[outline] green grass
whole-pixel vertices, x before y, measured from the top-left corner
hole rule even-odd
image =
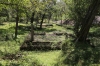
[[[24,30],[23,27],[28,26],[30,25],[28,23],[28,25],[21,23],[19,23],[19,25],[21,28],[20,30],[19,28],[18,38],[15,40],[0,41],[0,66],[66,66],[68,65],[63,63],[64,62],[66,63],[66,58],[68,58],[67,56],[71,53],[72,53],[72,55],[75,59],[75,56],[83,56],[82,54],[83,50],[83,48],[81,52],[80,49],[76,48],[78,49],[76,49],[72,46],[71,45],[70,46],[71,42],[68,37],[68,40],[67,40],[65,45],[62,46],[64,46],[62,50],[64,51],[59,50],[51,51],[20,51],[19,49],[22,44],[22,43],[29,32],[29,30]],[[36,30],[42,32],[43,32],[43,31],[47,33],[53,33],[55,31],[62,32],[66,32],[72,34],[73,34],[73,27],[69,26],[58,26],[54,24],[53,25],[55,26],[51,27],[48,27],[44,28],[41,30]],[[5,23],[3,24],[5,25],[0,25],[0,35],[4,35],[10,33],[14,33],[14,31],[15,23],[10,23],[12,22],[8,23],[7,22]],[[10,60],[6,59],[4,60],[2,59],[6,53],[7,55],[8,53],[13,54],[21,53],[22,55],[22,57],[17,60]],[[93,27],[90,29],[90,33],[97,33],[98,31],[98,35],[100,31],[99,30],[100,28],[99,27],[97,28]],[[59,41],[60,39],[64,39],[64,37],[58,37],[53,40],[57,40]],[[73,60],[74,59],[68,61],[72,61],[71,63],[73,62],[74,64]],[[75,53],[76,51],[76,55],[74,54],[73,53],[73,52]],[[86,56],[89,55],[88,52]],[[99,56],[98,54],[94,57],[97,57],[97,55]],[[72,49],[68,49],[69,47],[70,48],[72,48]],[[92,53],[96,53],[94,52],[96,51],[92,52]],[[68,51],[67,53],[67,49],[69,50]],[[70,27],[71,29],[71,30],[69,29]],[[73,50],[73,49],[73,47],[75,49]],[[48,37],[51,38],[53,37]],[[71,56],[68,57],[70,58]],[[70,50],[70,53],[69,52]]]
[[[23,54],[22,58],[18,59],[20,60],[14,60],[12,63],[12,60],[5,60],[1,59],[2,57],[1,55],[0,62],[0,64],[4,65],[2,66],[11,65],[9,64],[14,63],[26,66],[30,66],[30,64],[34,63],[32,62],[42,65],[51,66],[55,66],[53,65],[57,63],[58,56],[59,56],[61,51],[19,51],[20,44],[19,43],[15,43],[14,41],[12,42],[8,42],[13,44],[7,44],[7,41],[4,45],[3,42],[0,46],[0,51],[4,53],[3,54],[11,53],[11,54],[15,53],[14,54],[18,52],[21,52]],[[23,62],[24,60],[24,64]]]
[[[20,51],[19,49],[22,43],[29,32],[30,31],[27,31],[19,29],[18,38],[15,40],[0,41],[0,66],[40,66],[38,65],[45,66],[43,65],[48,66],[53,66],[57,63],[59,55],[61,54],[61,51],[56,51],[58,50],[52,51]],[[8,22],[10,23],[7,22],[5,23],[3,24],[5,25],[0,25],[0,30],[3,30],[1,31],[2,33],[0,35],[11,33],[15,34],[14,33],[14,31],[15,23],[13,22]],[[8,59],[4,60],[1,58],[4,57],[5,54],[9,54],[8,53],[12,54],[21,53],[22,55],[22,57],[20,59],[16,60],[6,60]],[[47,27],[45,31],[44,29],[45,33],[47,29],[48,30],[50,31],[48,32],[53,32],[50,30],[54,29],[58,31],[62,31],[64,30],[60,30],[63,29],[65,30],[63,31],[67,30],[62,27],[54,25],[53,29],[52,27],[48,28]],[[20,23],[19,22],[19,26],[23,27],[25,26],[29,26],[29,23],[28,25]],[[43,31],[42,29],[41,31]]]
[[[20,65],[21,66],[30,66],[33,62],[34,64],[32,65],[36,64],[36,66],[38,65],[45,66],[43,65],[48,66],[54,66],[57,62],[58,56],[59,56],[61,51],[50,51],[46,52],[38,51],[33,51],[29,52],[23,52],[23,57],[18,60],[12,60],[14,61],[10,60],[4,60],[0,59],[0,64],[4,65],[2,66],[9,65],[12,63],[15,63]]]
[[[46,27],[41,30],[35,30],[37,31],[48,32],[59,31],[66,32],[66,29],[65,28],[61,26],[57,26],[56,24],[53,24],[53,28],[52,26],[50,27]]]
[[[48,66],[54,66],[57,62],[57,60],[59,56],[61,51],[46,51],[48,52],[42,51],[35,51],[31,52],[23,52],[26,54],[27,58],[29,57],[34,58],[34,56],[36,60],[37,58],[37,61],[41,64]]]
[[[64,27],[58,26],[56,24],[52,25],[55,27],[52,27],[58,31],[65,31],[66,33],[66,29]],[[51,29],[52,29],[52,28],[51,27]]]

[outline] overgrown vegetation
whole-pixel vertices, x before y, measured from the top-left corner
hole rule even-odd
[[[6,34],[7,34],[9,33],[5,33],[6,30],[9,30],[10,27],[10,29],[11,30],[13,30],[8,34],[13,34],[14,32],[14,23],[11,23],[10,21],[10,26],[9,25],[9,23],[2,23],[5,24],[1,26],[0,29],[5,29],[0,35],[1,35],[0,37],[5,40],[0,40],[0,62],[1,66],[9,65],[12,66],[19,65],[17,66],[22,65],[20,66],[24,65],[28,66],[33,65],[37,66],[40,65],[44,66],[42,65],[50,66],[56,64],[54,63],[58,63],[56,61],[61,52],[60,50],[56,51],[52,50],[54,51],[50,50],[52,51],[27,51],[29,52],[25,51],[20,51],[20,47],[25,39],[25,38],[29,32],[29,29],[28,31],[24,30],[19,31],[21,30],[19,30],[18,37],[16,40],[9,38],[9,39],[5,41]],[[28,25],[24,24],[20,23],[19,22],[20,29],[26,26],[26,27],[30,25]],[[59,30],[59,28],[63,28],[64,27],[55,26],[54,28],[57,30]],[[52,28],[52,27],[50,28],[45,28],[47,29],[43,31],[46,32],[50,29]],[[40,39],[38,40],[44,41],[42,38],[42,40],[38,37],[35,39]],[[9,37],[10,37],[10,35],[6,35]],[[53,33],[51,30],[50,33]],[[4,35],[2,38],[3,33]],[[39,31],[42,32],[42,31],[43,30]],[[6,29],[4,28],[7,27]],[[53,39],[55,40],[54,37]],[[46,38],[45,41],[47,40]],[[59,41],[59,38],[58,39]],[[49,59],[46,59],[47,58]],[[15,61],[12,61],[13,60]]]
[[[88,39],[89,37],[91,45],[88,43],[87,42],[82,44],[81,42],[77,42],[79,43],[75,42],[77,43],[73,42],[73,38],[72,40],[71,38],[66,40],[62,46],[63,47],[62,50],[62,55],[61,53],[58,63],[54,66],[67,66],[65,65],[71,66],[75,66],[73,65],[78,66],[88,66],[86,65],[91,66],[96,66],[94,65],[99,66],[100,62],[100,55],[99,57],[100,53],[100,49],[98,48],[100,48],[100,44],[99,39],[100,41],[99,35],[100,33],[96,31],[96,32],[94,35],[95,30],[93,29],[99,29],[99,26],[98,28],[96,27],[91,27],[90,33]]]
[[[100,26],[99,28],[100,20],[100,10],[100,0],[74,0],[4,0],[0,1],[0,66],[91,66],[100,65],[100,41],[99,43],[100,37]]]

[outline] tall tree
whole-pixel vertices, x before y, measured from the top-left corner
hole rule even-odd
[[[89,30],[93,21],[95,17],[98,12],[100,5],[100,0],[93,0],[90,6],[89,7],[85,17],[83,21],[85,22],[83,23],[82,24],[81,28],[79,32],[79,36],[77,38],[78,41],[83,41],[81,42],[86,41],[87,36],[89,32]]]
[[[36,12],[33,12],[31,18],[31,42],[34,41],[34,29],[32,28],[34,28],[33,24],[35,13]]]
[[[16,21],[15,34],[15,40],[17,37],[18,31],[18,27],[19,17],[21,16],[19,16],[23,8],[24,7],[30,4],[28,2],[30,1],[26,0],[2,0],[1,2],[0,0],[0,4],[3,4],[7,6],[8,5],[10,6],[8,7],[16,11]]]
[[[100,1],[98,0],[94,1],[96,0],[77,0],[79,1],[75,0],[72,0],[68,2],[66,0],[67,4],[68,6],[69,4],[69,14],[71,18],[72,19],[76,22],[75,23],[74,31],[76,35],[78,41],[82,41],[82,42],[86,41],[87,36],[89,32],[89,30],[93,21],[94,18],[98,12],[100,4]]]
[[[18,27],[19,15],[19,8],[17,4],[16,9],[16,22],[15,33],[15,40],[17,37],[18,31]]]
[[[42,29],[42,25],[45,17],[45,12],[42,16],[42,19],[40,25],[40,29]]]

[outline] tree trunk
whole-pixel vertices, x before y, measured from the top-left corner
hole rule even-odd
[[[18,5],[16,11],[17,11],[16,16],[16,22],[15,33],[15,40],[17,38],[18,30],[18,23],[19,19],[18,10]]]
[[[8,10],[7,13],[7,21],[10,21],[10,14]]]
[[[56,24],[59,19],[59,17],[58,13],[56,15],[55,13],[55,18]]]
[[[37,25],[39,22],[39,17],[37,15],[36,23],[36,27],[37,29]]]
[[[35,12],[32,13],[31,22],[31,42],[34,41],[34,28],[33,30],[34,26],[33,24]]]
[[[63,23],[62,22],[62,14],[60,14],[61,16],[61,27]]]
[[[50,13],[48,20],[48,25],[50,22],[50,21],[52,14]]]
[[[92,4],[90,6],[88,11],[84,20],[85,20],[82,24],[82,26],[79,32],[79,37],[78,35],[77,40],[82,42],[86,41],[87,36],[89,32],[89,30],[93,21],[94,18],[98,11],[98,9],[100,5],[100,0],[93,0]]]
[[[45,14],[43,14],[41,23],[40,24],[40,29],[42,29],[42,25],[44,20]]]
[[[29,16],[27,12],[26,13],[26,24],[28,24]]]

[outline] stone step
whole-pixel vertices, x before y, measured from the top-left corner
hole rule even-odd
[[[61,45],[62,43],[61,42],[57,42],[55,45],[54,42],[34,42],[36,41],[32,42],[31,44],[23,43],[21,47],[20,46],[20,50],[26,50],[30,51],[35,50],[61,50]]]

